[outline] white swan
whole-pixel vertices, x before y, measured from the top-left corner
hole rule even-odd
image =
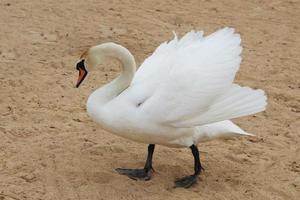
[[[90,116],[105,129],[115,134],[135,141],[149,144],[147,160],[144,169],[117,169],[118,172],[131,178],[149,180],[152,172],[152,156],[155,144],[173,147],[190,147],[195,158],[195,174],[174,181],[178,187],[188,187],[195,183],[202,169],[196,144],[200,142],[216,138],[238,135],[249,135],[233,123],[229,119],[253,114],[265,110],[266,104],[266,97],[263,91],[240,86],[232,83],[239,68],[241,60],[240,54],[242,50],[240,43],[240,36],[231,28],[224,28],[203,38],[203,32],[197,32],[191,31],[178,41],[176,34],[174,39],[169,42],[162,43],[151,56],[146,59],[136,73],[136,64],[133,56],[126,48],[114,43],[106,43],[92,47],[82,55],[81,60],[77,65],[79,72],[77,87],[81,84],[88,71],[106,59],[117,59],[122,65],[123,72],[116,79],[92,93],[88,99],[87,110]]]

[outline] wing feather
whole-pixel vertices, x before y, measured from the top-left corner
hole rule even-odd
[[[181,127],[195,126],[229,119],[249,113],[251,114],[255,111],[260,111],[266,106],[261,102],[265,102],[260,91],[256,91],[261,100],[251,104],[249,95],[255,95],[252,89],[244,88],[233,84],[234,77],[239,68],[241,60],[240,56],[242,49],[240,45],[241,40],[239,34],[235,33],[233,28],[224,28],[203,38],[203,32],[198,32],[192,31],[188,33],[179,40],[175,37],[172,41],[161,44],[150,57],[146,59],[137,72],[132,83],[133,85],[138,84],[143,84],[148,93],[149,98],[144,103],[141,109],[147,116],[158,123]],[[239,94],[229,98],[230,94],[235,92]],[[227,104],[230,105],[227,110],[225,108]],[[244,102],[239,100],[244,98]]]

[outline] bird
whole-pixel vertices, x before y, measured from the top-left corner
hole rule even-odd
[[[136,169],[117,168],[116,171],[120,174],[135,180],[150,180],[154,172],[152,163],[155,145],[161,145],[173,148],[189,148],[194,158],[194,174],[175,179],[175,187],[188,188],[195,184],[203,168],[201,164],[198,143],[214,139],[238,136],[252,136],[233,123],[230,119],[251,115],[265,110],[267,105],[267,98],[263,90],[237,85],[234,81],[235,75],[240,66],[242,49],[240,36],[233,28],[225,27],[205,36],[203,31],[196,31],[192,30],[179,39],[173,30],[174,38],[159,45],[151,55],[136,69],[136,62],[129,50],[118,44],[111,42],[104,43],[91,47],[81,55],[76,67],[79,72],[76,88],[78,88],[86,77],[88,73],[107,60],[118,60],[121,67],[120,75],[110,82],[94,91],[88,98],[86,107],[89,116],[104,129],[118,136],[141,143],[148,144],[148,153],[144,168]]]

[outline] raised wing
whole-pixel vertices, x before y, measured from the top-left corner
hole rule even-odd
[[[234,32],[234,29],[229,28],[225,28],[203,38],[201,32],[191,32],[187,34],[179,41],[176,36],[170,43],[164,43],[157,48],[153,55],[146,59],[138,71],[132,83],[133,85],[142,83],[152,89],[150,96],[141,107],[142,111],[150,118],[158,123],[162,123],[174,126],[185,127],[200,125],[220,121],[250,114],[263,110],[265,107],[265,98],[264,94],[260,92],[258,96],[261,100],[254,106],[256,110],[252,110],[245,105],[242,108],[247,110],[243,112],[237,109],[237,113],[234,112],[224,113],[220,116],[221,109],[216,113],[216,108],[222,108],[223,97],[229,97],[228,93],[232,92],[234,87],[239,87],[239,98],[250,95],[255,91],[250,89],[246,93],[242,87],[232,85],[236,72],[239,68],[241,60],[240,54],[242,50],[240,43],[240,36]],[[248,100],[240,103],[249,103]],[[238,102],[238,99],[233,99]],[[226,103],[233,103],[224,101]]]

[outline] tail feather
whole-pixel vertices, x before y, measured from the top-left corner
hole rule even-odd
[[[229,120],[224,120],[226,121],[222,121],[201,126],[195,127],[195,139],[196,143],[208,141],[214,139],[224,139],[240,135],[241,136],[256,136],[254,135],[246,132]]]

